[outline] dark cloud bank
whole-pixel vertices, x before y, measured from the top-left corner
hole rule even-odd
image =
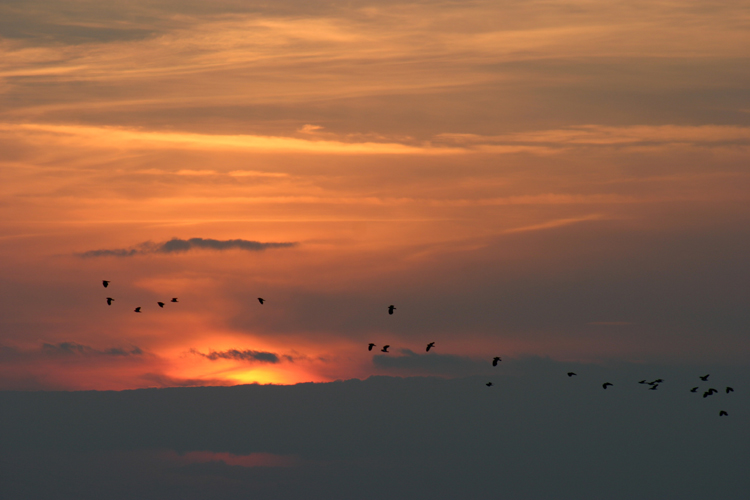
[[[148,254],[166,254],[183,253],[195,249],[220,250],[228,250],[237,249],[249,251],[259,251],[276,248],[288,248],[296,246],[296,242],[261,242],[241,239],[221,240],[198,238],[183,239],[174,238],[162,243],[144,242],[128,249],[103,249],[87,251],[76,255],[82,258],[105,257],[111,256],[118,257],[129,257]]]
[[[745,499],[750,485],[748,473],[750,370],[712,366],[677,367],[628,365],[610,367],[560,363],[534,358],[507,362],[488,375],[452,379],[376,377],[323,384],[152,389],[116,392],[0,392],[0,481],[5,499],[67,498],[150,499],[486,499],[640,499]],[[167,450],[225,452],[241,455],[260,453],[299,457],[298,465],[287,467],[242,467],[218,459],[188,464],[156,459]],[[688,391],[704,373],[711,373],[710,385],[723,391],[706,399]],[[657,392],[636,383],[640,378],[664,378]],[[727,396],[722,389],[731,383],[737,392]],[[570,368],[579,374],[572,379],[564,375]],[[606,391],[601,388],[603,380],[615,384]],[[718,417],[720,408],[729,411],[729,417]]]

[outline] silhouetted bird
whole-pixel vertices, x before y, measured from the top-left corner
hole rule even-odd
[[[258,298],[258,302],[259,301],[261,305],[263,305],[265,301],[266,300],[262,298]]]
[[[662,383],[663,381],[663,379],[659,379],[661,378],[654,380],[653,383]]]
[[[157,302],[157,303],[161,309],[162,308],[163,308],[165,304],[166,303],[161,302]]]
[[[658,382],[656,381],[650,381],[652,382],[648,382],[647,385],[651,385],[652,386],[656,384],[658,384]]]
[[[651,386],[648,390],[657,390],[659,384],[654,384],[656,385]]]
[[[139,313],[141,313],[141,307],[139,306],[140,307],[136,307],[134,310],[134,312]]]
[[[604,383],[602,387],[606,390],[608,386],[612,386],[613,384],[608,382],[606,383]]]
[[[703,376],[698,377],[703,381],[707,381],[708,377],[709,379],[710,374],[707,374]]]
[[[719,392],[715,389],[711,388],[710,389],[705,392],[704,392],[703,396],[704,398],[714,394],[714,393]]]
[[[103,280],[102,283],[105,288],[107,288],[110,282],[111,281],[105,280]]]
[[[393,311],[397,308],[393,305],[390,305],[388,308],[388,312],[391,316],[393,313]]]
[[[426,348],[426,352],[429,352],[432,347],[434,347],[435,343],[436,342],[431,342],[427,344]]]
[[[492,364],[493,366],[497,366],[498,364],[498,362],[502,361],[500,357],[494,357],[493,360]]]
[[[577,374],[573,372],[569,372],[566,374],[570,377],[575,376],[577,376]]]
[[[492,382],[487,382],[489,383],[485,383],[487,384],[485,385],[489,387],[493,385],[493,384]]]
[[[638,382],[640,384],[645,384],[647,383],[645,379]]]
[[[731,387],[726,387],[726,393],[729,394],[730,392],[734,392],[734,389]]]
[[[372,350],[375,345],[374,343],[370,343],[368,346],[368,351],[372,351]]]
[[[698,387],[695,387],[691,389],[690,392],[694,392],[693,393],[697,392]]]
[[[114,300],[113,298],[109,297],[107,297],[106,300],[107,301],[107,305],[111,305],[111,304]]]
[[[728,413],[727,412],[722,410],[721,412],[720,410],[719,416],[728,416]]]
[[[171,302],[176,303],[178,302],[178,299],[177,298],[173,298],[172,297]]]
[[[389,345],[384,345],[382,349],[381,348],[381,352],[388,353],[388,351],[389,353],[388,348],[391,346]]]

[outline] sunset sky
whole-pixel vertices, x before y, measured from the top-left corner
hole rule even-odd
[[[66,391],[329,382],[383,376],[466,380],[496,376],[492,356],[523,366],[530,360],[600,370],[616,367],[686,370],[707,366],[740,376],[750,352],[750,3],[738,0],[341,1],[167,0],[92,1],[4,0],[0,12],[0,390]],[[161,445],[159,457],[253,468],[256,463],[282,467],[311,457],[304,451],[189,446]]]

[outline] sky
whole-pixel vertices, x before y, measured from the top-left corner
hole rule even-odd
[[[726,372],[726,386],[750,380],[744,367],[750,352],[750,171],[750,7],[743,1],[402,1],[262,2],[239,0],[88,1],[0,0],[0,391],[38,391],[31,406],[62,391],[126,391],[146,398],[157,388],[169,395],[249,384],[310,394],[324,387],[346,387],[321,412],[347,405],[354,382],[404,384],[390,411],[403,411],[410,384],[444,384],[461,405],[460,385],[505,375],[512,363],[549,362],[564,378],[571,365],[623,377],[674,370],[689,390],[698,374]],[[150,443],[142,447],[182,460],[252,469],[266,458],[286,471],[294,460],[329,460],[311,449],[282,450],[253,446],[233,451],[209,440],[201,444]],[[577,482],[557,485],[574,498],[602,498]],[[514,498],[550,498],[550,490],[517,487]],[[81,468],[95,453],[126,453],[116,442],[104,451],[82,447]],[[191,460],[189,453],[236,453],[213,459]],[[85,403],[70,398],[64,407],[87,414]],[[746,486],[728,478],[728,498]],[[553,409],[555,381],[543,393]],[[107,455],[113,464],[141,459]],[[57,443],[53,448],[64,454],[76,448]],[[480,482],[477,491],[490,492],[491,481]],[[450,449],[471,455],[465,443]],[[369,457],[375,469],[388,464]],[[492,368],[494,355],[506,364]],[[336,495],[352,498],[345,486]]]

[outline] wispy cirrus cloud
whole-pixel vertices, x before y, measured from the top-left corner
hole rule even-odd
[[[108,249],[90,250],[76,255],[82,258],[107,257],[129,257],[148,254],[168,254],[183,253],[197,249],[222,251],[236,249],[248,251],[261,251],[274,248],[290,248],[299,244],[295,242],[262,242],[239,239],[222,240],[198,238],[183,239],[177,238],[162,243],[144,242],[130,248],[118,249]]]

